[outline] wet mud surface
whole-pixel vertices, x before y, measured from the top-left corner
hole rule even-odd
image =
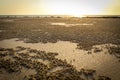
[[[120,70],[119,65],[120,67],[120,19],[118,18],[52,18],[48,17],[50,18],[1,18],[0,21],[0,76],[0,80],[119,80]]]
[[[58,53],[53,53],[51,52],[47,53],[43,51],[39,51],[34,49],[26,48],[19,46],[13,49],[11,48],[0,48],[0,79],[2,80],[6,79],[7,80],[40,80],[67,80],[65,79],[72,80],[111,80],[111,78],[104,76],[98,75],[100,76],[95,76],[97,72],[96,70],[92,69],[87,69],[81,68],[80,70],[76,70],[76,69],[73,65],[69,64],[68,64],[66,60],[61,60],[54,57],[58,55]],[[30,53],[34,54],[35,55],[30,55]]]
[[[109,43],[116,44],[120,44],[120,19],[118,18],[7,18],[1,18],[0,21],[0,40],[15,38],[20,38],[18,39],[28,43],[33,43],[44,42],[42,43],[52,42],[54,43],[60,40],[63,41],[69,41],[73,42],[78,43],[78,47],[89,50],[94,45],[105,44]]]

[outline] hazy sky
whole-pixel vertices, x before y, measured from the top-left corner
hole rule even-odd
[[[0,0],[0,15],[28,15],[26,14],[31,15],[52,15],[50,14],[55,15],[68,15],[66,14],[71,15],[89,15],[93,14],[98,15],[104,14],[103,15],[107,14],[110,15],[120,15],[120,0]]]

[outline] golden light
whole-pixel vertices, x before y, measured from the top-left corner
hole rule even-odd
[[[73,17],[77,17],[81,18],[85,17],[85,15],[77,13],[75,14],[70,15]]]
[[[60,1],[52,0],[52,2],[49,2],[46,7],[43,7],[46,9],[46,13],[54,15],[71,15],[75,17],[84,17],[86,15],[92,15],[99,14],[103,13],[101,9],[102,9],[103,5],[101,8],[96,7],[96,4],[95,6],[91,5],[84,5],[87,3],[81,4],[83,3],[79,3],[76,1],[77,2],[71,1],[70,0],[68,4],[68,1],[64,0],[66,1]]]
[[[84,17],[84,15],[100,15],[104,14],[102,15],[108,14],[106,15],[113,14],[111,15],[117,14],[115,15],[120,15],[120,0],[98,0],[100,1],[96,0],[12,0],[14,1],[8,0],[0,0],[0,14],[3,15],[7,14],[10,15],[10,14],[17,15],[15,14],[24,15],[71,15],[75,17]]]

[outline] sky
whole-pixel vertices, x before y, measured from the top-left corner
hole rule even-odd
[[[77,15],[75,16],[80,15],[120,15],[120,0],[0,0],[0,15]]]

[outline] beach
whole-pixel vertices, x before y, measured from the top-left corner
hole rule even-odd
[[[4,18],[0,18],[0,80],[67,80],[119,80],[120,78],[120,67],[119,69],[120,63],[120,18],[94,17],[86,17],[82,18],[74,17],[21,17],[23,18],[17,17],[2,17]]]

